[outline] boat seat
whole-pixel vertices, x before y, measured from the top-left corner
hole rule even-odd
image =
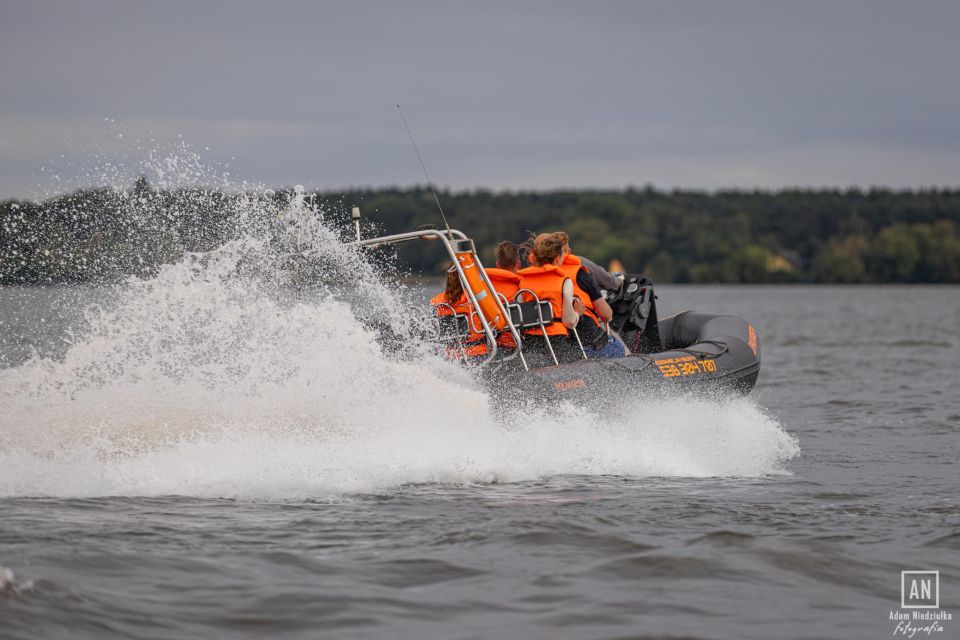
[[[439,330],[439,339],[464,338],[469,336],[468,322],[469,322],[467,315],[451,315],[449,316],[440,316],[437,318]]]
[[[507,306],[510,315],[511,321],[518,329],[537,328],[541,327],[541,316],[543,325],[550,325],[554,320],[552,307],[548,301],[530,301],[528,302],[515,302]]]
[[[452,305],[442,304],[437,306],[434,318],[437,329],[437,340],[444,341],[458,339],[462,340],[470,337],[469,324],[469,316],[465,314],[456,314]],[[438,313],[441,308],[447,309],[451,313],[443,314]]]
[[[550,339],[547,335],[546,327],[555,322],[560,322],[560,318],[554,316],[552,304],[548,301],[542,300],[532,291],[528,289],[520,289],[517,293],[513,304],[509,305],[512,323],[520,329],[541,329],[550,355],[554,364],[558,365],[559,361]],[[576,328],[568,330],[575,338],[583,359],[588,359]],[[532,297],[531,301],[522,301],[523,296]]]

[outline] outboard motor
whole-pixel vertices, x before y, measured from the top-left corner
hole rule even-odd
[[[626,274],[619,290],[607,300],[613,311],[613,319],[610,324],[611,328],[617,332],[630,350],[634,353],[654,353],[663,350],[658,328],[658,320],[653,282],[646,276]]]

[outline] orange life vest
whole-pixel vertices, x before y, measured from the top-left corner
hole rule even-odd
[[[521,276],[508,270],[497,268],[487,268],[485,271],[496,291],[504,296],[508,302],[512,302],[519,288]]]
[[[454,314],[468,314],[470,310],[470,305],[465,293],[461,293],[460,297],[453,303],[448,302],[445,292],[441,292],[433,297],[430,302],[432,306],[437,307],[437,314],[440,316],[446,316]]]
[[[566,327],[562,322],[562,289],[564,281],[571,278],[561,269],[551,264],[544,266],[533,266],[522,269],[519,273],[521,280],[519,284],[519,289],[529,289],[542,301],[548,301],[552,308],[555,321],[546,326],[546,334],[550,336],[566,336],[568,332]],[[526,330],[526,333],[533,335],[544,335],[540,328]]]
[[[464,293],[453,306],[456,313],[470,316],[468,325],[469,331],[464,350],[467,356],[479,356],[484,355],[488,352],[485,335],[482,330],[482,326],[478,318],[473,317],[473,307]],[[520,276],[510,271],[497,268],[489,268],[484,270],[495,290],[506,298],[507,302],[511,302],[519,289]],[[507,330],[503,330],[497,338],[497,344],[506,348],[515,348],[516,344],[512,334]],[[436,306],[447,302],[443,292],[431,299],[431,304]],[[438,306],[438,315],[451,315],[448,307]],[[495,332],[497,327],[492,326]]]
[[[485,355],[489,352],[484,337],[484,342],[480,343],[464,345],[464,354],[469,357],[477,357]]]
[[[472,306],[464,292],[453,304],[448,301],[444,291],[431,298],[430,304],[436,308],[437,315],[443,317],[455,314],[469,316],[472,310]],[[474,332],[468,320],[469,334],[464,345],[463,354],[472,357],[486,354],[487,350],[484,333]],[[448,346],[447,357],[451,359],[460,359],[459,350]],[[476,340],[484,340],[479,344],[469,344]]]
[[[485,271],[494,288],[499,294],[503,295],[506,300],[505,306],[513,301],[519,288],[521,277],[515,273],[508,270],[497,268],[487,268]],[[512,334],[509,329],[505,329],[497,336],[497,344],[503,347],[512,349],[516,347],[516,344]]]

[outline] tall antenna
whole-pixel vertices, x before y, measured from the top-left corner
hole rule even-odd
[[[399,112],[405,128],[420,164],[429,187],[434,197],[436,203],[441,214],[444,224],[449,235],[451,231],[433,184],[429,176],[421,155],[415,142],[412,134],[399,104],[396,104],[397,108]]]

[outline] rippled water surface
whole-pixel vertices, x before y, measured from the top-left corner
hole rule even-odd
[[[744,316],[756,326],[764,347],[760,382],[748,400],[674,399],[625,392],[622,422],[611,425],[572,407],[522,410],[507,424],[491,419],[486,396],[445,363],[395,363],[383,357],[341,307],[244,305],[219,283],[212,291],[190,288],[204,303],[176,290],[184,278],[173,274],[168,282],[145,287],[113,317],[100,317],[86,306],[111,294],[86,288],[0,289],[0,398],[0,638],[93,638],[327,637],[348,638],[891,638],[889,612],[900,605],[900,570],[933,569],[941,573],[941,607],[960,615],[960,506],[958,502],[960,289],[953,287],[660,287],[661,315],[689,308]],[[960,620],[953,620],[935,637],[960,637]]]

